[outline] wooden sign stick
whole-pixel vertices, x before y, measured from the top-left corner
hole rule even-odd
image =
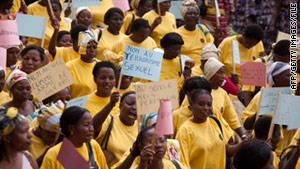
[[[68,3],[67,8],[70,7],[71,0],[68,0]]]
[[[52,0],[48,0],[49,9],[51,14],[52,18],[56,18],[55,17],[52,6],[51,1]]]
[[[267,140],[272,138],[272,136],[274,129],[274,124],[275,126],[274,121],[274,114],[277,108],[279,98],[280,94],[279,92],[277,95],[275,107],[274,107],[272,120],[270,126],[268,135],[268,139]]]
[[[47,17],[46,20],[44,28],[44,32],[41,44],[41,47],[43,47],[45,39],[45,33],[47,25],[48,19]]]
[[[160,4],[158,3],[157,2],[157,7],[159,16],[161,16]]]
[[[122,74],[120,74],[118,82],[117,91],[120,92],[120,88],[122,80]]]

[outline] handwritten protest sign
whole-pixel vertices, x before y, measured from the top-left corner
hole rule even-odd
[[[98,6],[100,5],[100,1],[98,0],[72,0],[72,5],[71,3],[72,8],[75,8],[87,6]]]
[[[18,30],[17,23],[16,21],[8,20],[0,20],[0,46],[4,46],[19,45],[20,43]]]
[[[59,152],[57,156],[57,159],[65,169],[90,169],[90,165],[76,149],[72,142],[70,141],[66,138],[64,138]]]
[[[160,74],[163,54],[161,53],[146,49],[134,46],[128,45],[127,45],[125,49],[124,57],[121,72],[122,75],[126,75],[140,78],[155,81],[159,81]]]
[[[136,93],[137,107],[138,114],[144,115],[142,114],[157,112],[159,108],[161,99],[167,99],[171,100],[172,104],[172,110],[177,109],[178,107],[178,98],[177,85],[177,81],[176,79],[172,79],[170,80],[166,80],[158,82],[139,84],[134,85]]]
[[[66,108],[73,106],[78,106],[84,108],[85,108],[86,102],[87,104],[88,95],[87,95],[85,96],[84,96],[77,98],[71,100],[67,103]]]
[[[239,49],[238,42],[236,40],[232,40],[232,44],[233,58],[233,62],[237,64],[240,64],[240,58]]]
[[[290,95],[288,96],[289,110],[289,117],[288,130],[290,130],[295,129],[300,127],[300,115],[299,110],[300,96]]]
[[[261,86],[265,86],[266,80],[266,67],[264,63],[260,62],[241,62],[240,70],[241,74],[241,81],[243,85]]]
[[[47,19],[48,18],[39,16],[22,14],[17,14],[16,16],[17,26],[19,31],[19,35],[28,37],[32,37],[36,38],[41,39],[44,37],[46,22],[47,24]]]
[[[291,95],[292,93],[292,89],[291,91],[290,87],[274,87],[270,88],[263,88],[261,96],[260,104],[259,109],[259,115],[273,114],[274,108],[276,102],[276,98],[278,93],[282,94],[286,94]]]
[[[173,14],[174,15],[176,19],[182,19],[181,12],[181,11],[183,0],[173,0],[175,1],[171,1],[171,6],[169,12]]]
[[[5,72],[6,70],[6,66],[7,54],[7,50],[5,48],[1,48],[0,46],[0,65],[4,70]]]
[[[172,104],[171,100],[160,99],[160,106],[158,112],[157,122],[155,128],[155,133],[158,134],[165,135],[169,135],[174,134],[173,129],[172,111]]]
[[[114,5],[114,7],[120,8],[123,12],[124,12],[130,9],[130,8],[128,0],[112,0]]]
[[[56,60],[49,64],[40,68],[27,76],[29,82],[31,86],[34,93],[38,99],[40,101],[45,100],[44,99],[69,86],[74,83],[74,80],[62,58]]]

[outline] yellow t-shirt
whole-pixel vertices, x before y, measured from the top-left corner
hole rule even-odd
[[[19,10],[21,7],[21,0],[13,0],[13,5],[11,9],[10,8],[10,12],[14,13],[19,11]]]
[[[130,45],[151,50],[157,47],[155,42],[151,37],[147,37],[143,42],[139,43],[132,41],[129,36],[125,36],[121,39],[119,39],[119,41],[113,46],[112,51],[117,54],[120,55],[124,55],[126,45]]]
[[[118,115],[114,115],[113,121],[113,125],[107,146],[107,150],[113,154],[115,158],[109,165],[110,167],[120,160],[123,154],[129,149],[130,149],[138,134],[138,125],[136,120],[133,126],[127,126],[120,121],[119,113]],[[108,116],[102,125],[102,128],[98,136],[95,138],[97,142],[101,145],[102,142],[111,122],[111,116]]]
[[[165,59],[163,57],[162,62],[160,77],[160,81],[165,80],[172,79],[176,79],[178,80],[180,78],[179,73],[181,72],[181,68],[179,58],[177,57],[171,60]]]
[[[297,83],[300,82],[300,73],[296,73],[296,78],[297,80],[296,81]]]
[[[177,33],[181,35],[184,41],[184,45],[182,45],[181,52],[181,54],[187,55],[188,56],[194,60],[196,66],[201,64],[201,60],[200,62],[201,57],[201,53],[202,49],[206,44],[207,42],[214,43],[214,39],[211,33],[207,33],[205,36],[205,32],[208,30],[205,25],[200,24],[201,28],[202,26],[203,31],[199,29],[197,25],[195,29],[196,30],[191,31],[187,30],[184,26],[180,26],[182,27],[178,28]]]
[[[79,59],[75,59],[67,63],[67,66],[71,74],[75,81],[70,87],[71,98],[73,99],[78,97],[86,95],[96,90],[97,88],[96,83],[95,85],[94,78],[92,72],[95,65],[97,61],[95,61],[91,63],[87,63],[78,58]]]
[[[97,59],[101,60],[105,60],[104,59],[103,51],[106,50],[112,50],[113,46],[118,42],[118,40],[126,36],[123,33],[119,32],[119,35],[114,35],[109,32],[107,28],[104,28],[102,31],[102,35],[99,42],[98,41],[97,52]]]
[[[40,1],[37,1],[33,3],[28,6],[28,10],[27,14],[32,15],[40,16],[49,18],[49,17],[46,6],[43,6],[38,3]],[[59,0],[63,8],[64,2],[64,0]],[[62,11],[60,16],[61,16],[62,19],[64,17],[64,13]]]
[[[0,94],[0,105],[1,105],[12,100],[12,99],[7,92],[3,91],[1,91]]]
[[[233,72],[233,66],[232,59],[233,55],[232,48],[232,40],[234,40],[238,41],[237,38],[238,35],[230,37],[228,37],[223,40],[219,46],[219,48],[222,52],[219,58],[220,62],[222,62],[225,66],[225,75],[229,77],[231,77],[231,72]],[[261,51],[262,53],[264,50],[262,42],[260,40],[260,42],[251,48],[249,49],[245,48],[242,44],[238,42],[239,49],[240,61],[252,61],[256,59],[259,55]],[[239,79],[239,89],[241,86],[241,81],[240,66],[239,64],[235,64],[235,69]]]
[[[131,14],[127,14],[124,19],[124,21],[122,27],[120,31],[121,32],[125,34],[129,27],[132,22],[133,24],[133,16],[134,14],[134,20],[142,18],[138,16],[137,17],[136,12],[134,12]]]
[[[58,154],[60,150],[62,143],[60,143],[49,149],[44,158],[41,166],[40,169],[65,169],[57,159]],[[99,168],[100,169],[108,169],[108,166],[107,166],[105,157],[99,145],[96,141],[92,139],[90,142],[94,155],[95,162],[96,162]],[[87,161],[89,160],[89,157],[87,145],[85,142],[82,147],[76,148],[77,151],[81,154],[83,158]]]
[[[100,5],[96,6],[90,6],[88,7],[91,11],[93,15],[92,20],[92,27],[95,27],[97,25],[103,25],[101,26],[105,25],[104,22],[104,16],[107,11],[111,8],[115,6],[114,5],[112,1],[113,0],[101,0],[100,3]]]
[[[97,96],[95,93],[93,93],[89,95],[87,101],[85,108],[90,112],[92,116],[95,116],[104,106],[110,102],[110,97],[107,97],[105,98]],[[119,112],[119,101],[112,110],[111,113],[111,114],[115,115],[116,114]]]
[[[196,76],[200,76],[204,75],[204,73],[202,69],[201,70],[200,65],[196,65],[198,66],[194,66],[191,71],[191,77]],[[178,92],[180,91],[183,85],[185,80],[183,75],[181,75],[177,83],[178,87]]]
[[[34,129],[31,129],[30,131],[32,135],[32,144],[30,146],[28,151],[33,155],[35,159],[39,158],[45,151],[48,147],[42,140],[42,139],[38,137],[34,134],[32,130]]]
[[[300,137],[300,128],[298,128],[294,136],[291,141],[289,146],[296,146],[297,145],[297,141]],[[297,163],[295,168],[298,169],[300,168],[300,160],[298,159]]]
[[[157,46],[161,48],[160,45],[160,40],[168,33],[172,32],[176,32],[176,19],[174,15],[168,12],[165,12],[167,13],[163,16],[161,16],[162,20],[160,24],[153,30],[151,36],[154,40],[156,42]],[[150,26],[151,25],[157,17],[159,17],[159,15],[154,11],[156,10],[152,10],[143,15],[143,19],[149,20],[148,21]]]
[[[194,123],[189,120],[181,126],[177,134],[176,138],[180,144],[181,152],[181,161],[190,169],[203,169],[207,168],[216,169],[225,169],[226,161],[226,152],[225,143],[222,134],[218,125],[213,119],[208,117],[206,121],[202,123],[198,124]]]
[[[52,60],[55,60],[61,58],[63,58],[64,62],[67,63],[72,60],[80,58],[81,56],[78,52],[73,49],[73,47],[56,47],[56,54],[54,58],[54,59],[52,57]]]
[[[49,43],[54,31],[53,27],[52,27],[50,19],[48,19],[46,25],[46,27],[44,37],[44,43],[43,48],[48,49]],[[71,27],[71,20],[63,18],[62,18],[60,22],[58,23],[60,24],[59,31],[70,31]],[[32,38],[28,38],[28,44],[35,44],[41,46],[42,40],[43,39]]]

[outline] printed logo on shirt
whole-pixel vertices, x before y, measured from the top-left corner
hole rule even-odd
[[[203,44],[205,42],[203,38],[200,39],[200,40]]]

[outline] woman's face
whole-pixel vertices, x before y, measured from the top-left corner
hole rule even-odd
[[[127,89],[130,85],[132,83],[133,77],[132,76],[122,75],[122,79],[120,89]]]
[[[274,83],[274,86],[279,87],[285,87],[290,86],[290,70],[287,70],[273,77],[275,85]]]
[[[58,132],[52,132],[45,130],[41,128],[40,127],[40,132],[41,138],[44,144],[49,146],[53,144],[55,140],[57,133]]]
[[[97,54],[97,43],[93,43],[95,42],[91,43],[92,44],[88,45],[86,52],[86,56],[91,59],[95,58]]]
[[[0,70],[0,93],[1,93],[5,85],[5,74],[4,70]]]
[[[91,12],[90,12],[87,10],[82,10],[84,11],[80,12],[77,18],[78,22],[78,24],[82,24],[86,26],[86,27],[90,27],[92,22],[92,16]]]
[[[139,6],[138,9],[140,11],[144,14],[150,11],[151,9],[152,11],[152,0],[146,0],[143,5]]]
[[[197,96],[195,100],[191,102],[191,109],[193,113],[194,117],[194,118],[196,121],[197,122],[201,122],[206,121],[207,117],[212,114],[212,97],[210,95],[206,94],[201,94]]]
[[[273,164],[273,157],[274,159],[273,154],[271,151],[270,157],[266,164],[262,169],[275,169],[274,165]]]
[[[122,103],[120,103],[120,117],[122,120],[122,121],[126,122],[126,125],[133,125],[135,120],[137,119],[136,101],[136,97],[135,94],[128,94],[124,99]]]
[[[108,22],[107,20],[108,26],[109,28],[114,30],[116,31],[120,31],[121,28],[123,24],[123,21],[124,17],[120,14],[116,12],[108,19]]]
[[[23,79],[25,80],[22,80],[16,83],[12,86],[10,90],[12,94],[14,99],[17,100],[21,101],[25,101],[29,99],[31,95],[31,87],[28,81],[29,80]]]
[[[171,6],[171,0],[169,0],[159,3],[161,12],[168,12]]]
[[[71,35],[69,34],[65,34],[65,36],[64,34],[58,42],[57,41],[57,46],[60,47],[72,47],[73,45],[71,38]]]
[[[7,66],[11,66],[16,64],[18,60],[18,58],[20,51],[18,48],[14,47],[12,48],[7,49]]]
[[[177,57],[179,54],[181,50],[181,45],[179,44],[172,44],[164,48],[165,54],[169,59],[173,59]]]
[[[99,70],[98,69],[97,77],[94,79],[97,86],[97,92],[103,97],[109,97],[111,93],[111,91],[115,85],[116,81],[115,73],[113,69],[109,67],[104,67]]]
[[[40,53],[36,50],[34,49],[32,49],[28,51],[22,58],[22,71],[23,71],[28,74],[29,74],[43,66],[43,61],[41,59]]]
[[[196,25],[198,23],[199,15],[199,11],[194,8],[189,9],[185,14],[184,17],[184,21],[186,25]]]
[[[58,4],[52,3],[52,7],[54,15],[56,18],[60,18],[61,10]]]
[[[221,86],[223,84],[225,75],[225,68],[223,67],[221,67],[211,78],[209,81],[214,85],[219,86]]]
[[[136,31],[132,31],[132,35],[136,42],[139,43],[143,42],[150,34],[151,32],[150,28],[145,28],[141,27],[140,29]]]
[[[24,119],[20,121],[20,122],[16,127],[14,131],[9,135],[10,139],[10,144],[15,150],[19,151],[28,150],[31,144],[31,140],[32,136],[30,132],[29,131],[29,125],[27,120],[25,119]]]
[[[64,88],[64,89],[58,92],[51,97],[51,101],[55,103],[59,100],[60,100],[64,103],[67,103],[67,101],[71,100],[70,91],[68,88]]]
[[[85,112],[77,123],[75,124],[73,134],[74,132],[74,137],[76,137],[78,141],[83,142],[81,143],[88,142],[93,138],[94,131],[93,122],[93,120],[91,114],[89,112]]]

